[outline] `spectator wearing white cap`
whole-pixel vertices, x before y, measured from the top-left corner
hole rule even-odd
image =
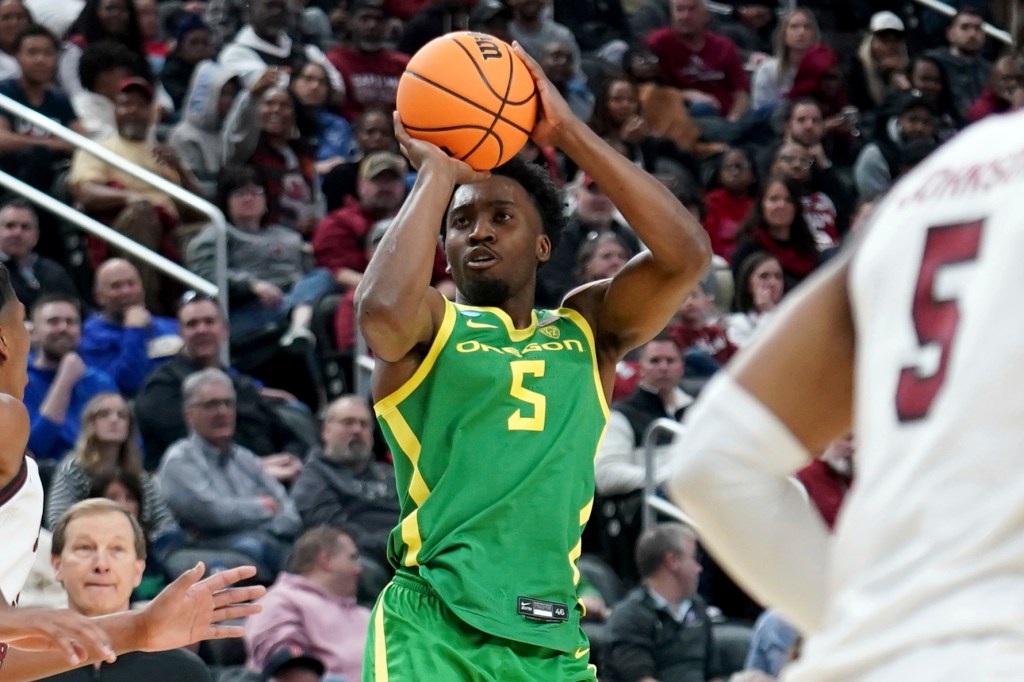
[[[909,58],[905,38],[905,27],[903,21],[892,12],[882,11],[874,14],[870,20],[869,29],[852,60],[849,72],[849,103],[864,112],[876,110],[894,91],[909,89],[910,84],[906,74]]]

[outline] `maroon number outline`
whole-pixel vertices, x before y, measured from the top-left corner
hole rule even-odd
[[[945,380],[948,364],[960,319],[958,297],[937,299],[934,290],[936,276],[943,267],[975,260],[978,256],[984,220],[966,222],[936,226],[928,229],[920,268],[915,288],[911,313],[919,346],[924,347],[934,343],[941,344],[939,367],[930,376],[921,376],[918,366],[905,366],[901,370],[895,398],[897,415],[901,423],[920,420],[927,415]]]

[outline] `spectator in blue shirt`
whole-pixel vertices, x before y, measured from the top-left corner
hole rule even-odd
[[[79,434],[82,410],[90,399],[101,392],[117,392],[117,388],[107,374],[87,366],[75,350],[79,342],[81,333],[81,308],[78,300],[61,294],[51,294],[40,298],[33,309],[31,317],[32,329],[31,336],[33,351],[29,358],[28,376],[29,380],[25,390],[25,404],[30,414],[31,426],[28,448],[39,460],[56,460],[72,448]]]
[[[175,355],[183,347],[176,319],[153,316],[144,305],[145,293],[139,272],[131,263],[123,259],[111,259],[104,262],[96,272],[94,296],[100,310],[86,320],[78,350],[86,365],[103,371],[112,378],[123,395],[133,396],[152,372],[162,363]]]

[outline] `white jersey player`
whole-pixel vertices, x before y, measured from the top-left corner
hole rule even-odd
[[[934,154],[894,188],[875,213],[861,243],[792,296],[761,340],[711,383],[688,415],[689,433],[674,446],[678,470],[671,484],[673,498],[693,517],[708,548],[756,597],[782,611],[808,638],[800,658],[782,678],[785,682],[946,680],[999,681],[1020,678],[1024,663],[1024,315],[1017,314],[1024,262],[1024,114],[1012,114],[973,126]],[[858,478],[840,515],[834,538],[828,536],[815,513],[786,482],[785,477],[852,424],[858,441]]]
[[[3,540],[4,549],[0,554],[0,593],[8,604],[15,605],[33,564],[38,546],[39,531],[43,507],[43,491],[35,461],[28,457],[23,457],[21,466],[15,474],[14,478],[0,489],[0,536]]]

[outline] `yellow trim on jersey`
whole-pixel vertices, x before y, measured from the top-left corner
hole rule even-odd
[[[405,455],[412,467],[408,493],[418,507],[404,518],[400,524],[403,541],[408,548],[403,562],[405,566],[414,566],[418,564],[417,560],[418,552],[422,547],[422,538],[418,524],[417,512],[430,495],[430,490],[423,477],[418,465],[422,447],[420,442],[397,407],[380,415],[397,441],[401,453]]]
[[[517,329],[510,317],[504,310],[496,307],[474,306],[455,303],[455,307],[461,310],[480,311],[492,314],[500,319],[503,324],[510,339],[515,342],[523,341],[533,336],[538,322],[535,310],[531,311],[531,322],[525,329]]]
[[[407,567],[418,566],[418,553],[422,547],[422,539],[418,524],[418,508],[414,510],[402,520],[400,526],[402,539],[407,548],[403,564]]]
[[[582,545],[582,539],[580,539],[569,553],[568,556],[571,568],[572,569],[573,581],[574,586],[578,586],[580,579],[580,573],[577,564],[578,559],[581,555]]]
[[[573,581],[574,585],[578,585],[580,580],[580,574],[577,563],[581,555],[582,545],[582,537],[569,553],[568,557],[573,576]],[[581,527],[586,524],[590,516],[593,507],[594,497],[592,496],[580,510],[579,515],[579,522]]]
[[[581,331],[587,339],[590,348],[595,386],[601,408],[606,421],[609,416],[609,407],[606,399],[605,390],[600,377],[596,353],[596,345],[592,329],[586,319],[577,311],[573,309],[563,307],[553,312],[573,322]]]
[[[585,525],[589,519],[591,514],[594,501],[593,495],[580,511],[579,522],[581,526]]]
[[[374,621],[374,678],[375,682],[388,682],[389,677],[388,673],[384,621],[384,605],[386,592],[392,587],[393,583],[388,583],[378,600]]]
[[[429,495],[430,491],[424,480],[418,467],[418,463],[422,448],[421,444],[399,409],[394,409],[381,416],[397,441],[401,451],[411,463],[413,469],[408,492],[418,507],[424,503]]]
[[[374,409],[377,416],[382,416],[384,412],[393,409],[410,395],[426,378],[436,362],[437,358],[449,339],[454,328],[455,320],[455,309],[453,304],[445,300],[445,315],[427,354],[410,379],[392,393],[375,403]]]

